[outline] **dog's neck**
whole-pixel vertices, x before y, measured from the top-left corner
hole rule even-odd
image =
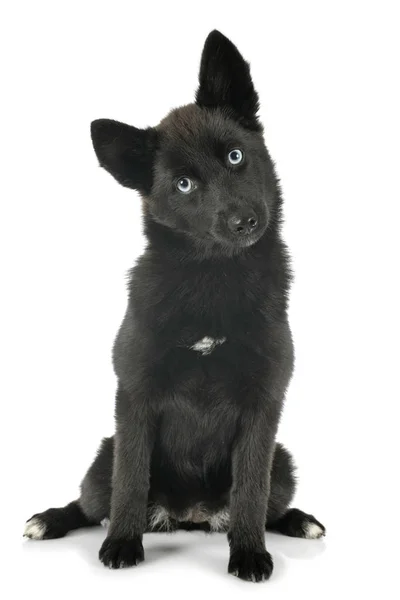
[[[145,232],[149,242],[144,254],[133,270],[130,285],[130,301],[137,319],[144,327],[153,328],[156,322],[157,331],[166,327],[176,329],[185,346],[203,353],[220,346],[225,339],[231,338],[233,329],[238,335],[243,328],[248,327],[249,315],[253,315],[251,322],[257,327],[261,327],[267,311],[271,317],[283,318],[287,305],[287,294],[290,283],[290,275],[285,247],[281,240],[278,225],[270,224],[262,238],[253,246],[245,248],[234,256],[225,256],[213,253],[209,256],[199,250],[190,239],[160,224],[149,218],[145,218]],[[194,318],[197,325],[193,331]]]
[[[188,234],[175,231],[166,226],[155,221],[149,214],[144,213],[144,232],[149,243],[148,250],[168,262],[187,267],[191,263],[209,263],[209,266],[221,264],[234,260],[237,264],[243,264],[249,260],[254,264],[256,257],[265,262],[280,242],[280,234],[277,222],[272,221],[263,235],[256,243],[248,247],[228,247],[206,238],[202,240],[193,238]]]

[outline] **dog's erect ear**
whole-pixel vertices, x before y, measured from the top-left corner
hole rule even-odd
[[[157,133],[153,128],[139,129],[114,120],[100,119],[91,122],[91,135],[93,144],[100,166],[104,167],[122,185],[139,191],[145,194],[150,194],[153,180],[153,165],[157,142]]]
[[[218,31],[214,30],[207,37],[202,54],[199,77],[199,87],[196,94],[196,103],[201,106],[212,108],[228,108],[243,125],[249,128],[259,130],[261,126],[257,118],[257,114],[259,107],[258,95],[254,88],[250,73],[250,68],[236,47],[231,41]]]

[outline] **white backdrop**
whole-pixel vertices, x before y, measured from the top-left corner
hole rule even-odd
[[[313,598],[358,595],[386,588],[385,598],[396,597],[398,542],[398,476],[399,250],[399,21],[395,2],[252,2],[57,2],[34,1],[3,3],[1,22],[2,67],[1,124],[1,373],[2,547],[0,589],[10,587],[5,597],[53,598],[92,593],[99,599],[116,593],[128,598],[143,591],[152,597],[167,590],[180,599],[195,594],[253,593],[279,599],[295,593]],[[226,575],[228,547],[224,536],[195,534],[146,536],[147,561],[135,570],[108,572],[96,558],[105,531],[78,532],[60,541],[23,542],[23,522],[35,512],[71,501],[103,435],[112,434],[115,380],[111,365],[111,347],[126,304],[126,273],[143,249],[139,199],[135,192],[122,188],[97,165],[89,134],[89,121],[104,116],[143,126],[155,124],[173,107],[193,101],[200,55],[206,35],[216,27],[233,40],[249,61],[261,99],[266,141],[281,177],[285,201],[285,238],[291,250],[296,277],[291,296],[290,316],[296,347],[296,367],[278,437],[294,452],[299,469],[299,485],[295,506],[312,513],[326,525],[328,534],[323,543],[266,535],[276,566],[272,581],[254,587]]]

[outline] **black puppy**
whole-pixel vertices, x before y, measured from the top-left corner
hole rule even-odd
[[[265,528],[296,537],[319,538],[326,530],[313,516],[288,508],[295,490],[294,468],[290,455],[275,439],[285,394],[293,370],[293,345],[286,312],[290,277],[287,252],[280,235],[281,197],[274,167],[263,141],[262,127],[257,118],[259,104],[248,66],[234,45],[216,30],[207,37],[203,51],[196,102],[173,111],[156,127],[143,130],[111,120],[96,120],[91,127],[93,145],[100,163],[121,184],[141,192],[148,246],[131,273],[128,308],[114,346],[114,367],[118,378],[115,437],[104,440],[97,456],[84,479],[79,500],[34,516],[27,523],[24,535],[36,539],[58,538],[70,530],[110,520],[108,535],[100,551],[100,559],[107,567],[118,568],[137,564],[144,559],[142,540],[145,531],[172,531],[179,528],[227,531],[230,547],[229,572],[246,580],[259,581],[269,578],[274,564],[265,546]]]

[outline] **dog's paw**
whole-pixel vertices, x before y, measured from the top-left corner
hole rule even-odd
[[[39,516],[36,515],[29,519],[26,523],[23,536],[31,539],[40,540],[44,539],[46,533],[47,525]]]
[[[307,519],[306,518],[302,524],[302,529],[304,533],[304,537],[307,539],[318,539],[326,535],[326,531],[324,526],[311,515],[309,515]]]
[[[231,554],[228,567],[228,572],[246,581],[259,582],[269,579],[273,570],[273,561],[271,556],[267,551],[263,552],[256,552],[242,549],[244,550],[234,550]]]
[[[139,538],[127,539],[118,539],[107,537],[102,546],[99,553],[99,560],[106,566],[113,569],[135,566],[140,562],[144,560],[144,552],[142,543]]]
[[[267,528],[281,533],[288,536],[309,539],[318,539],[326,535],[326,531],[325,527],[313,515],[305,513],[299,509],[293,508],[287,511],[278,521],[269,525],[267,522]]]
[[[63,517],[62,509],[49,509],[45,512],[36,514],[26,522],[23,536],[35,540],[44,540],[60,538],[65,536],[69,529],[68,524]]]

